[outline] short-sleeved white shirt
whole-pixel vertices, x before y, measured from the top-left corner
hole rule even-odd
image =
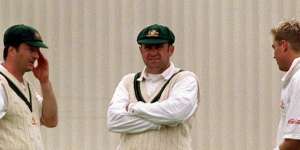
[[[277,136],[277,150],[279,146],[284,140],[285,139],[299,139],[300,141],[300,58],[296,58],[293,62],[290,68],[283,77],[282,80],[281,101],[280,105],[281,111],[281,117],[278,129]]]

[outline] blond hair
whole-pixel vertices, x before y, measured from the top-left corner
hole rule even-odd
[[[293,49],[298,52],[300,52],[300,23],[296,19],[293,19],[289,20],[281,22],[275,27],[271,29],[271,33],[273,34],[275,42],[276,41],[278,41],[285,40],[289,42],[292,48]]]

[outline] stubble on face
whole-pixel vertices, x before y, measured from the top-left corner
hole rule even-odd
[[[146,70],[148,73],[152,73],[157,74],[161,73],[170,66],[170,58],[172,54],[173,50],[170,49],[174,47],[171,47],[169,44],[165,43],[166,44],[152,45],[141,45],[140,49],[144,62],[146,66]]]
[[[274,51],[273,57],[276,61],[279,69],[280,70],[285,72],[288,71],[292,63],[290,56],[290,50],[292,49],[289,49],[288,42],[284,40],[279,41],[275,41],[274,39],[272,46],[272,47]]]
[[[16,59],[17,62],[20,70],[21,71],[25,73],[26,72],[32,71],[36,62],[38,58],[38,54],[39,48],[33,47],[23,43],[18,47]]]

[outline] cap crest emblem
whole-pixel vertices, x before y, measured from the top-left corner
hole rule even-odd
[[[34,37],[35,39],[42,40],[41,35],[39,33],[35,32]]]
[[[149,37],[158,37],[159,36],[159,32],[155,30],[152,30],[148,31],[148,32],[146,36]]]

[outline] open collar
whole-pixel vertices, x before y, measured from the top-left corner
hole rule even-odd
[[[289,81],[289,80],[297,71],[298,70],[300,69],[300,57],[299,57],[295,59],[294,59],[290,68],[289,69],[284,75],[281,79],[282,82],[285,82]]]
[[[165,80],[167,80],[171,78],[171,76],[179,70],[179,68],[176,68],[173,62],[170,62],[170,66],[160,74],[159,75]],[[141,74],[141,76],[136,80],[140,81],[147,80],[148,75],[147,77],[147,75],[146,68],[145,66]]]
[[[10,73],[2,64],[1,62],[0,67],[0,71],[4,74],[18,87],[20,91],[24,92],[24,85],[27,85],[27,83],[25,79],[22,81],[25,83],[23,83],[18,80],[17,79],[17,78]],[[22,93],[25,95],[28,95],[24,93]]]

